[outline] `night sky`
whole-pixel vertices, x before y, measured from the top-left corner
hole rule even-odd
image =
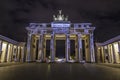
[[[82,22],[91,22],[96,27],[95,34],[95,41],[103,42],[104,41],[116,36],[120,34],[120,0],[1,0],[0,3],[0,34],[8,37],[18,41],[26,41],[27,36],[27,32],[25,28],[26,27],[27,27],[29,23],[34,22],[38,22],[42,23],[43,22],[45,23],[50,22],[53,20],[52,16],[53,14],[57,14],[58,10],[61,9],[63,10],[63,13],[69,16],[69,20],[73,23]]]

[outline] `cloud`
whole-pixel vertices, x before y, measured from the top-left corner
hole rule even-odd
[[[52,15],[57,13],[58,8],[59,9],[62,9],[64,14],[68,15],[71,22],[89,22],[93,23],[94,26],[96,26],[95,35],[95,39],[97,40],[104,41],[117,35],[120,34],[119,30],[120,30],[120,8],[120,0],[4,0],[0,2],[0,34],[4,35],[19,41],[25,41],[27,37],[27,32],[25,29],[26,26],[28,26],[28,23],[33,22],[51,22],[52,20]],[[101,36],[99,33],[102,31]],[[24,38],[23,36],[24,34]],[[113,33],[115,34],[112,34]],[[17,36],[18,35],[20,36]]]

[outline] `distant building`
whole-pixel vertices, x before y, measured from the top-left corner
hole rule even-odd
[[[68,17],[66,17],[63,15],[61,10],[59,10],[59,14],[57,16],[53,15],[53,22],[49,23],[30,23],[28,27],[26,28],[28,32],[27,50],[26,59],[27,62],[32,61],[41,61],[39,62],[50,60],[48,61],[53,62],[57,61],[56,54],[56,40],[64,40],[65,42],[65,62],[70,62],[71,60],[70,43],[71,45],[70,40],[74,40],[75,42],[75,56],[74,61],[79,62],[85,61],[88,62],[95,62],[94,44],[93,40],[94,36],[93,34],[94,32],[95,27],[93,27],[91,23],[70,23],[72,22],[68,21]],[[50,53],[49,57],[46,56],[46,40],[50,40]]]
[[[21,62],[25,61],[25,56],[24,51],[25,43],[21,42],[18,42],[4,36],[0,35],[0,62]]]
[[[96,58],[97,62],[106,63],[120,63],[120,35],[118,36],[113,38],[102,43],[96,43],[96,49],[97,47],[96,52],[97,50],[96,54]]]

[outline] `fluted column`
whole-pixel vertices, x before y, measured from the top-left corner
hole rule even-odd
[[[104,46],[101,47],[102,58],[102,62],[105,63],[105,59],[104,50]]]
[[[104,63],[106,63],[106,57],[105,46],[103,46],[103,51],[104,59]]]
[[[10,52],[9,61],[11,62],[12,61],[13,51],[13,44],[11,44],[10,48]]]
[[[46,61],[46,40],[44,36],[46,35],[44,33],[43,37],[42,41],[43,39],[43,61]]]
[[[83,53],[82,52],[82,35],[80,34],[78,34],[78,58],[80,63],[83,59],[82,56]]]
[[[22,52],[21,50],[22,57],[21,55],[21,61],[24,62],[25,56],[24,58],[25,54],[25,43],[22,43],[22,50],[21,48]]]
[[[0,61],[1,63],[1,59],[2,51],[2,39],[0,42]]]
[[[109,62],[110,64],[112,62],[111,58],[112,60],[111,56],[110,49],[109,45],[107,45],[108,55]]]
[[[120,40],[118,43],[118,48],[120,54]]]
[[[112,48],[114,61],[112,62],[116,63],[116,57],[115,52],[114,43],[112,43]]]
[[[114,58],[112,45],[111,44],[109,45],[110,49],[109,47],[110,51],[111,59],[111,63],[114,63]]]
[[[90,35],[90,52],[91,62],[95,62],[95,58],[94,47],[93,34],[92,32]]]
[[[21,53],[20,54],[21,50],[21,47],[19,45],[17,48],[17,53],[16,58],[18,59],[15,59],[19,62],[20,61],[20,57]]]
[[[11,44],[8,44],[8,48],[7,57],[7,62],[10,62],[10,56],[11,48]]]
[[[119,58],[118,59],[118,63],[120,63],[120,54],[119,56],[120,52],[120,40],[118,43],[118,54]]]
[[[80,61],[78,59],[79,54],[78,56],[78,35],[76,33],[75,44],[75,58],[76,62]]]
[[[70,34],[68,34],[68,45],[67,43],[68,47],[68,62],[70,58]]]
[[[66,54],[65,52],[66,62],[70,61],[69,60],[69,56],[70,50],[70,35],[68,34],[66,34]]]
[[[11,61],[14,61],[14,43],[12,49]]]
[[[15,56],[14,60],[16,63],[17,59],[18,49],[18,46],[15,47],[15,53],[14,51]]]
[[[39,37],[39,48],[38,55],[38,59],[40,62],[43,61],[44,57],[43,50],[43,40],[44,36],[43,38],[44,35],[42,33]]]
[[[15,61],[15,45],[13,45],[12,52],[12,61]]]
[[[27,62],[31,61],[31,44],[32,38],[32,34],[28,34],[27,47],[27,51],[26,60]]]
[[[53,34],[55,33],[51,34],[51,38],[50,45],[50,50],[51,62],[54,62],[55,60],[55,43],[54,45],[55,41],[54,43],[55,39],[55,34]]]
[[[0,44],[0,61],[1,63],[1,59],[2,51],[2,47],[3,41],[1,39]]]
[[[7,62],[8,50],[9,46],[8,48],[9,44],[8,42],[7,44],[5,56],[5,62]]]
[[[1,39],[0,44],[0,55],[2,52],[2,45],[3,41]]]

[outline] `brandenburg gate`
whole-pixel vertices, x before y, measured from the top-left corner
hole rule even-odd
[[[90,62],[95,62],[94,44],[94,38],[93,34],[95,27],[92,26],[92,23],[70,23],[72,22],[68,21],[68,17],[63,15],[61,10],[59,10],[59,14],[58,12],[57,16],[53,15],[53,22],[49,23],[30,23],[28,27],[26,27],[27,31],[28,31],[27,48],[26,61],[29,62],[33,61],[46,62],[49,60],[51,62],[56,62],[57,58],[56,60],[56,40],[65,40],[65,62],[70,62],[71,60],[70,55],[71,57],[70,47],[71,41],[69,40],[74,40],[75,42],[75,56],[74,61],[77,62],[83,62],[81,61]],[[50,55],[48,59],[46,56],[46,40],[50,40],[50,52],[49,50]]]

